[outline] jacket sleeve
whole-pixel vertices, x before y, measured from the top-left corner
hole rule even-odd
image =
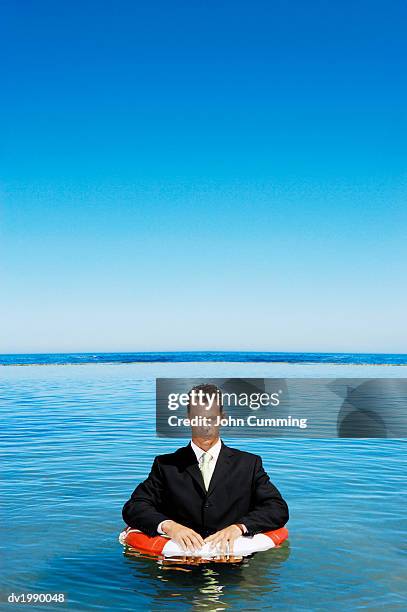
[[[126,524],[131,527],[139,530],[151,536],[157,535],[157,528],[160,523],[169,518],[161,510],[163,504],[164,484],[158,460],[156,456],[148,478],[145,481],[139,484],[133,492],[129,500],[124,504],[122,512],[123,519]]]
[[[269,477],[263,467],[261,457],[256,457],[253,479],[252,492],[251,507],[248,513],[235,522],[244,524],[248,530],[245,535],[250,536],[261,532],[278,529],[284,526],[287,522],[289,518],[289,513],[287,504],[276,487],[270,481]]]

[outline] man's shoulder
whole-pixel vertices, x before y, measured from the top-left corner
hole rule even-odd
[[[155,461],[161,465],[167,465],[176,464],[183,460],[187,455],[189,450],[188,446],[184,447],[181,447],[170,453],[162,454],[156,456]]]
[[[230,447],[225,445],[225,447],[228,451],[232,455],[237,458],[237,459],[242,460],[249,462],[255,463],[260,460],[261,462],[261,456],[247,451],[245,451],[235,448]]]

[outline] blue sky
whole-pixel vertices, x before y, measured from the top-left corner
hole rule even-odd
[[[1,352],[209,349],[406,352],[406,93],[405,2],[391,2],[201,2],[33,2],[2,2],[0,47],[2,58],[0,210],[2,296],[1,303]]]

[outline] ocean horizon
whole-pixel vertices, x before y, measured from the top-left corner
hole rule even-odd
[[[312,352],[281,352],[247,351],[148,351],[144,352],[74,352],[52,353],[8,353],[0,354],[0,365],[8,366],[97,364],[168,363],[218,362],[229,363],[279,363],[302,364],[333,364],[356,365],[407,365],[407,354],[395,353],[334,353]]]

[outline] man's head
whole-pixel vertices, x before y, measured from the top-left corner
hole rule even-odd
[[[219,388],[213,384],[201,384],[192,388],[189,393],[189,400],[187,408],[189,417],[194,410],[203,409],[208,413],[220,415],[223,411],[222,398],[222,394]],[[212,408],[215,408],[214,412],[212,412]]]
[[[200,417],[202,424],[192,426],[192,437],[194,441],[199,440],[199,447],[203,444],[209,448],[219,437],[219,425],[216,421],[223,416],[222,393],[215,384],[203,384],[193,387],[189,393],[189,402],[187,408],[189,418]]]

